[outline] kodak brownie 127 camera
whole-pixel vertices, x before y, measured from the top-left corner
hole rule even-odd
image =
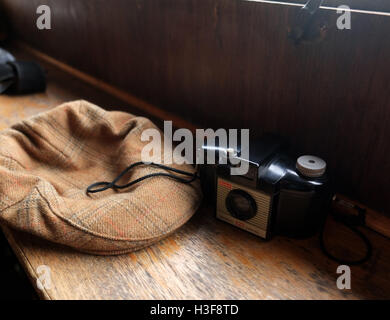
[[[300,238],[312,236],[318,231],[325,219],[331,196],[328,179],[326,172],[326,163],[320,158],[313,156],[292,157],[286,151],[286,145],[281,138],[273,135],[267,135],[256,141],[250,141],[249,159],[242,158],[240,150],[236,150],[232,156],[249,162],[249,169],[246,175],[232,175],[230,170],[232,165],[231,161],[226,161],[226,164],[206,165],[201,168],[202,183],[204,188],[212,184],[217,218],[257,235],[267,240],[274,234]],[[214,147],[205,145],[203,149],[209,149]],[[214,146],[218,153],[222,148]],[[210,190],[205,190],[205,194],[210,194]]]

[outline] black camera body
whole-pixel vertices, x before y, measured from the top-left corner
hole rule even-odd
[[[282,235],[297,238],[309,237],[318,232],[325,220],[330,204],[332,195],[328,176],[325,171],[327,165],[322,159],[312,156],[294,157],[287,153],[287,146],[281,138],[273,135],[267,135],[256,141],[250,141],[249,159],[242,158],[242,150],[238,150],[233,156],[249,162],[249,171],[244,175],[231,175],[232,162],[228,161],[224,164],[208,165],[201,168],[202,185],[207,189],[211,185],[214,190],[205,190],[206,194],[213,194],[217,218],[268,240],[273,235]]]

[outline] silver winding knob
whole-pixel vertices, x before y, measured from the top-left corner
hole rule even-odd
[[[326,169],[326,162],[320,158],[315,156],[307,155],[306,155],[299,157],[297,160],[296,167],[299,172],[304,176],[312,178],[320,177],[321,176],[325,173]]]

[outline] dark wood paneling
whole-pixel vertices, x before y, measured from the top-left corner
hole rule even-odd
[[[327,23],[328,31],[323,41],[296,46],[287,39],[287,30],[300,7],[233,0],[133,1],[119,0],[108,1],[47,0],[53,11],[52,31],[40,31],[35,27],[36,7],[42,1],[2,0],[16,35],[31,45],[60,60],[108,82],[166,110],[207,127],[250,128],[255,136],[265,131],[274,131],[289,137],[300,153],[313,153],[325,158],[337,180],[340,190],[379,210],[390,212],[390,196],[387,185],[390,177],[390,61],[390,16],[353,13],[352,18],[352,29],[341,31],[336,28],[336,11],[322,10],[318,17]]]

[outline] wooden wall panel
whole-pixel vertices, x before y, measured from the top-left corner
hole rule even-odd
[[[253,135],[259,135],[265,131],[277,132],[289,137],[293,145],[302,153],[314,153],[326,159],[341,191],[377,209],[390,213],[390,195],[388,185],[390,174],[390,40],[390,16],[352,13],[352,30],[337,30],[336,25],[336,11],[321,10],[319,18],[327,24],[328,30],[323,41],[296,46],[287,39],[287,29],[297,15],[298,7],[237,0],[114,0],[110,1],[48,0],[44,2],[52,7],[52,30],[40,31],[35,27],[37,0],[0,0],[11,22],[15,35],[34,47],[66,63],[112,84],[162,108],[206,127],[250,128]]]

